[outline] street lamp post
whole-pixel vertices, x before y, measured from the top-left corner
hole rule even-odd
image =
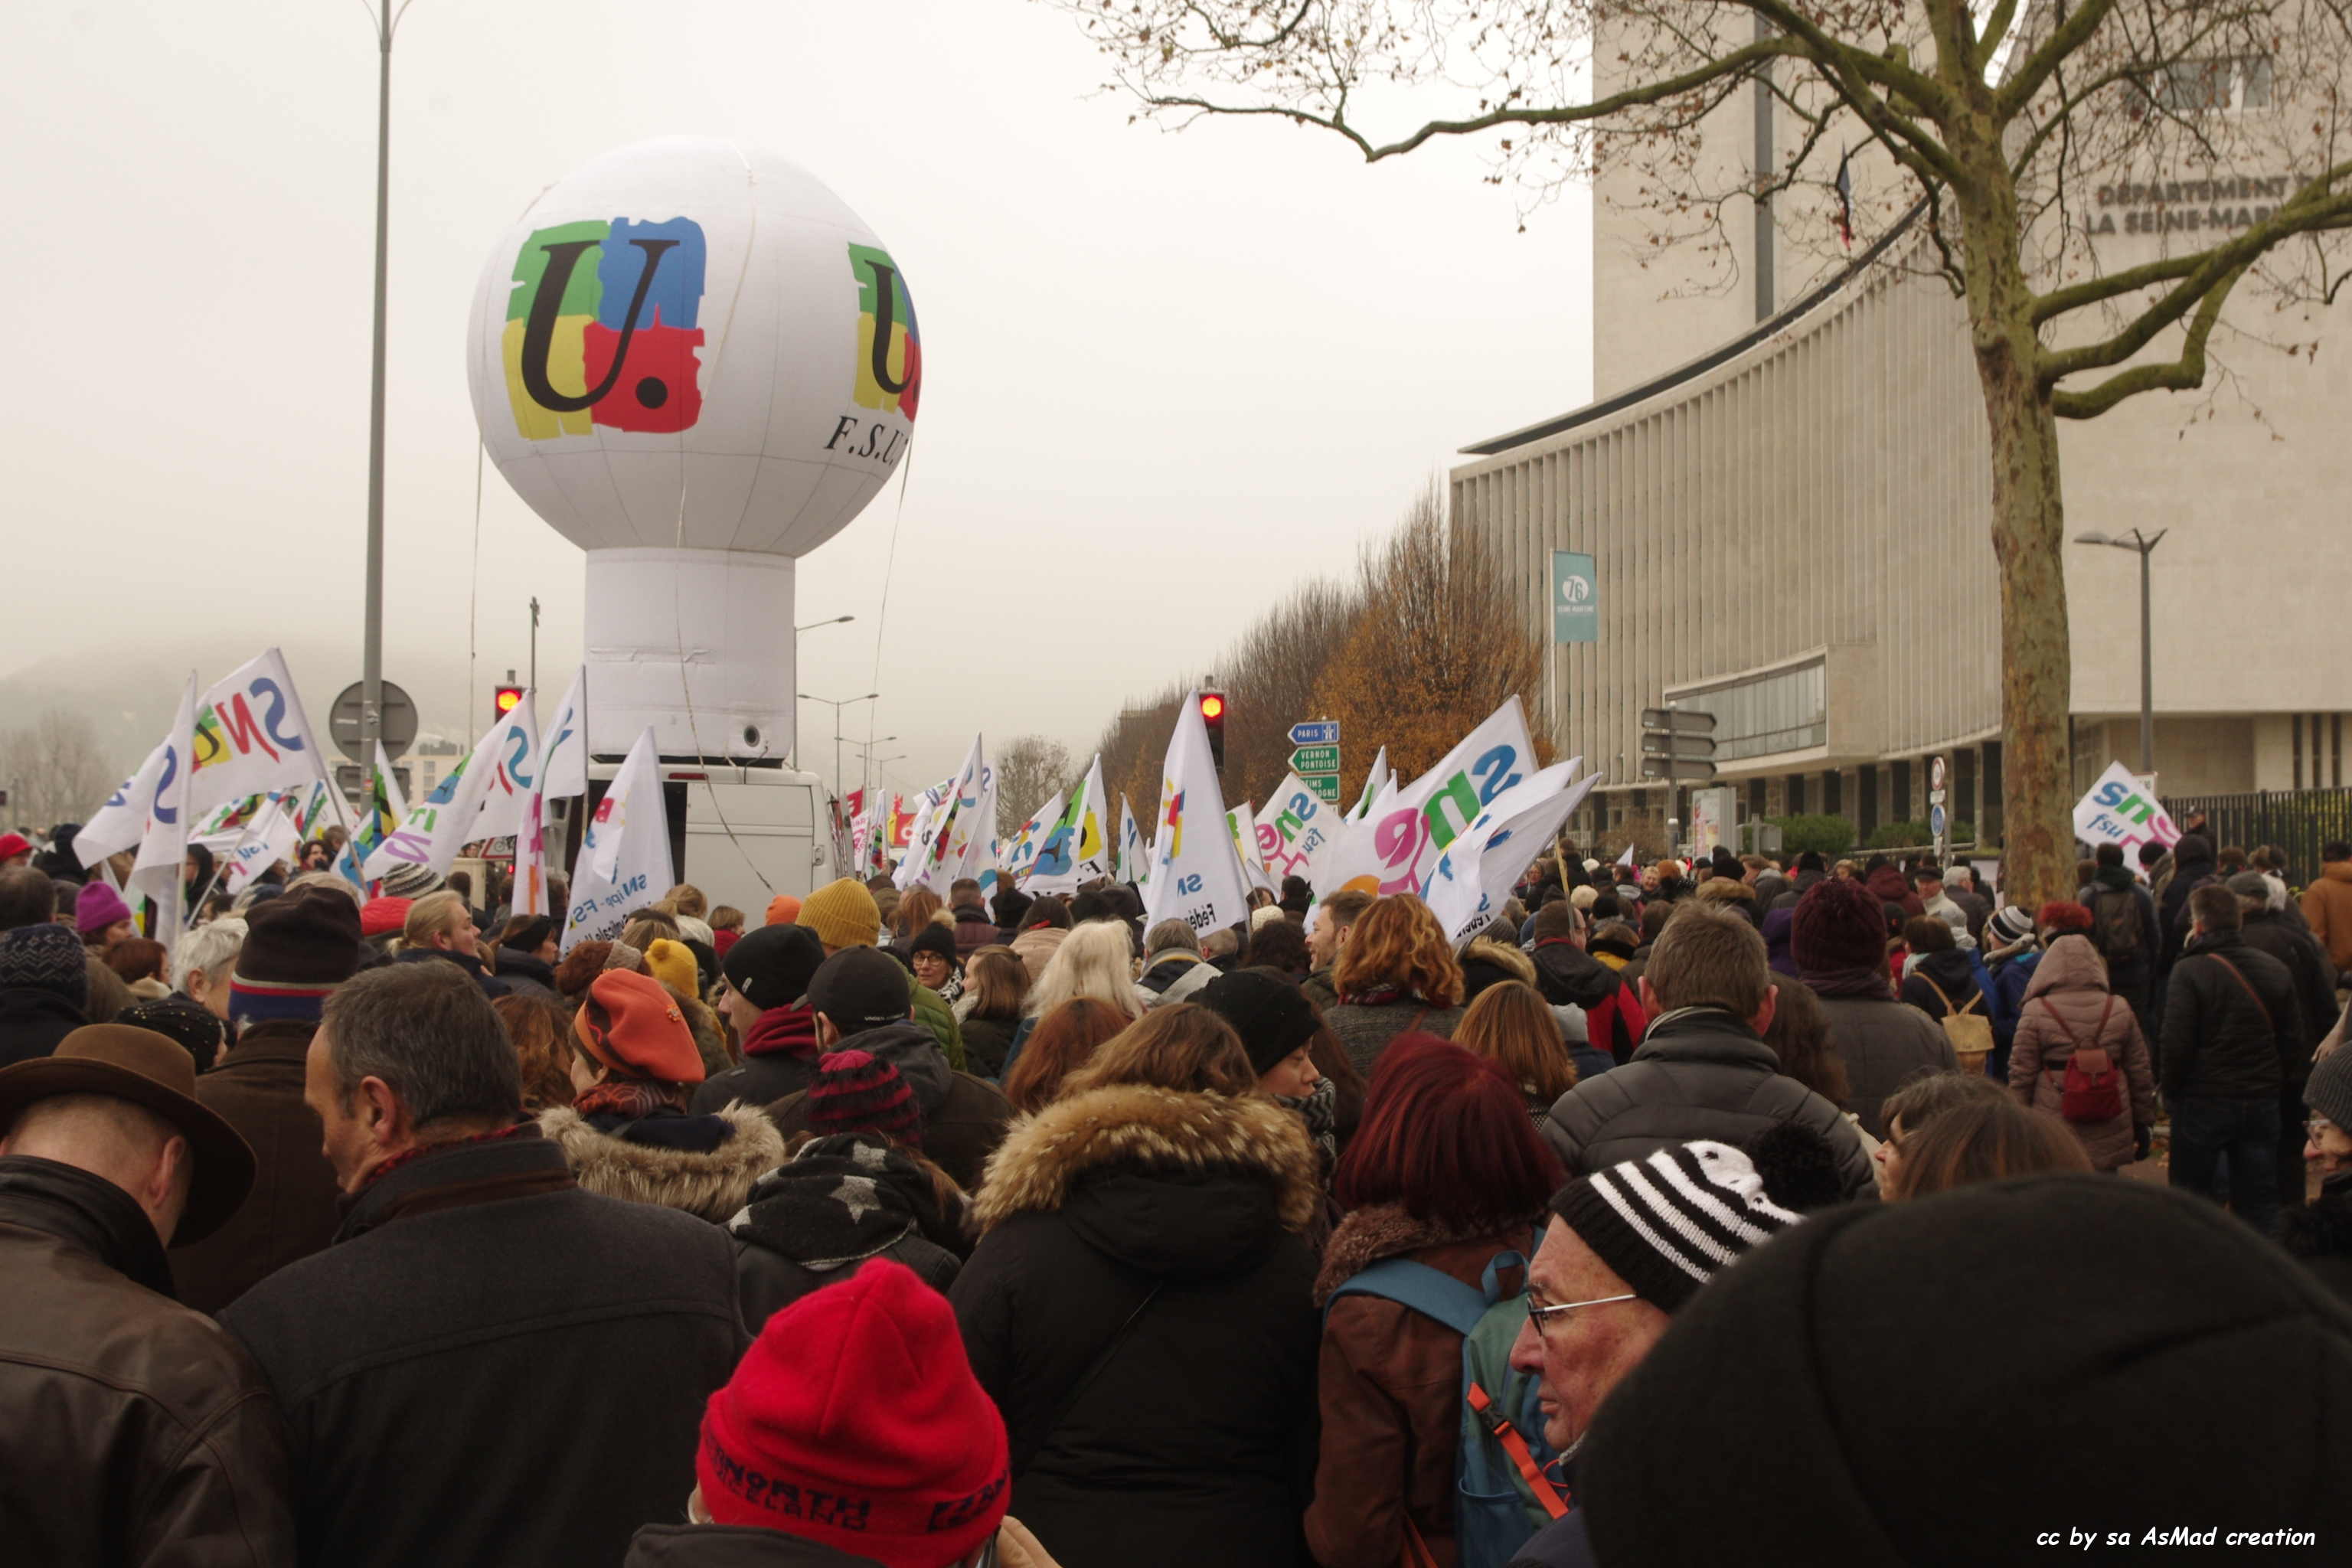
[[[368,489],[364,574],[362,674],[359,756],[372,758],[381,731],[383,525],[385,445],[388,241],[389,103],[393,47],[397,26],[411,0],[377,0],[370,16],[380,53]]]
[[[842,708],[855,703],[877,700],[879,695],[878,691],[842,700],[835,700],[803,692],[797,694],[801,700],[820,701],[835,708],[835,800],[840,799],[843,771],[841,751],[843,741],[840,726]]]
[[[2160,530],[2149,536],[2136,527],[2126,536],[2112,538],[2095,530],[2075,536],[2074,543],[2116,548],[2137,553],[2140,564],[2141,649],[2140,773],[2152,775],[2155,772],[2153,734],[2152,682],[2152,605],[2150,556],[2169,530]]]
[[[861,785],[861,794],[870,794],[873,768],[873,751],[877,746],[897,741],[898,737],[891,735],[861,742],[851,741],[845,743],[860,748],[863,754]]]

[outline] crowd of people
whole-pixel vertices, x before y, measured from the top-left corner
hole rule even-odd
[[[1459,948],[1417,897],[1286,882],[1229,928],[1145,921],[1138,889],[1101,879],[1067,896],[840,879],[749,916],[682,884],[633,913],[618,939],[575,942],[461,878],[406,868],[366,894],[334,873],[331,840],[219,905],[206,863],[186,867],[188,930],[169,951],[141,935],[110,876],[73,860],[68,830],[0,843],[0,1541],[26,1563],[754,1565],[1537,1568],[1731,1560],[1996,1563],[2212,1527],[2242,1548],[2337,1551],[2352,1522],[2336,1467],[2352,1458],[2352,1077],[2338,980],[2352,957],[2352,847],[2335,843],[2300,900],[2274,852],[2219,850],[2196,832],[2136,867],[2103,848],[2071,899],[2022,908],[1957,865],[1729,855],[1611,865],[1556,845]],[[2194,1442],[2116,1440],[2195,1423]]]

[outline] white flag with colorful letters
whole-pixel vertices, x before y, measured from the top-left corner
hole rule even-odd
[[[1167,919],[1185,920],[1198,936],[1218,927],[1240,923],[1247,919],[1247,881],[1231,834],[1196,691],[1180,706],[1163,772],[1150,878],[1146,889],[1145,927]]]
[[[616,938],[632,911],[660,898],[675,882],[667,802],[662,785],[655,731],[649,725],[633,746],[590,819],[577,865],[560,951],[567,952],[581,941]]]

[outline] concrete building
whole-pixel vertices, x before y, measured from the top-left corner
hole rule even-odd
[[[1927,760],[1949,755],[1952,817],[1996,841],[2000,831],[2000,610],[1990,522],[1989,436],[1962,304],[1924,264],[1916,223],[1834,265],[1776,256],[1790,222],[1756,235],[1728,225],[1733,284],[1711,284],[1657,246],[1630,175],[1602,171],[1594,203],[1595,403],[1468,447],[1451,477],[1452,519],[1502,548],[1548,639],[1552,550],[1595,556],[1597,640],[1551,648],[1554,742],[1610,776],[1580,824],[1588,832],[1636,814],[1667,816],[1663,786],[1642,783],[1640,710],[1671,702],[1715,715],[1718,780],[1740,789],[1744,816],[1834,811],[1861,826],[1926,818]],[[2323,312],[2233,301],[2272,340],[2318,342],[2318,353],[2289,355],[2241,339],[2228,348],[2232,381],[2217,395],[2144,395],[2089,422],[2060,422],[2068,534],[2168,531],[2152,558],[2157,773],[2166,796],[2343,784],[2352,664],[2340,651],[2346,497],[2352,492],[2352,298]],[[2074,768],[2084,788],[2113,760],[2138,766],[2140,565],[2131,552],[2070,545]],[[2160,239],[2137,230],[2134,191],[2102,187],[2079,199],[2126,217],[2095,240],[2101,265],[2128,266],[2158,255]],[[1745,103],[1727,106],[1707,153],[1717,162],[1743,157],[1751,122]],[[2232,174],[2284,184],[2285,167]]]

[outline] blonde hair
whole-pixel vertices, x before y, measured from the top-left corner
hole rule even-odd
[[[403,930],[403,942],[408,946],[423,945],[435,936],[456,930],[461,920],[469,918],[469,911],[462,897],[454,890],[442,889],[420,898],[413,903],[406,916]]]
[[[1029,994],[1024,1008],[1030,1016],[1042,1016],[1067,1000],[1085,995],[1103,1002],[1131,1021],[1144,1011],[1135,991],[1131,942],[1125,924],[1104,921],[1086,923],[1071,931],[1056,948]]]
[[[1480,993],[1452,1033],[1454,1043],[1480,1057],[1496,1063],[1522,1091],[1548,1107],[1576,1085],[1577,1071],[1558,1017],[1536,990],[1518,979],[1497,981]]]
[[[1353,924],[1349,939],[1335,967],[1332,983],[1341,1000],[1376,985],[1390,984],[1432,1006],[1449,1007],[1461,1002],[1465,980],[1441,925],[1423,901],[1412,894],[1379,897]]]
[[[700,919],[705,915],[708,906],[706,896],[701,889],[691,884],[681,883],[675,886],[664,896],[659,905],[674,915]]]

